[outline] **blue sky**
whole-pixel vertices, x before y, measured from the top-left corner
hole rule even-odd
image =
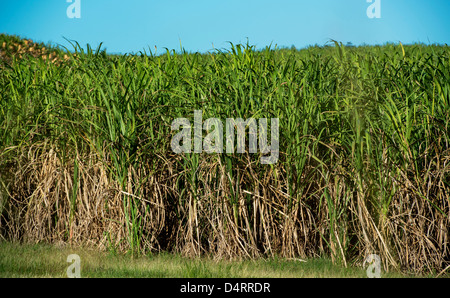
[[[80,0],[81,18],[69,18],[66,12],[71,3],[61,0],[0,0],[0,33],[14,34],[41,42],[59,44],[70,46],[63,37],[96,47],[101,41],[109,53],[131,53],[158,46],[158,52],[162,52],[164,47],[180,50],[180,43],[187,50],[204,52],[219,48],[229,48],[228,41],[235,43],[246,43],[247,39],[258,48],[271,44],[289,47],[293,45],[300,48],[315,44],[324,45],[331,39],[356,44],[381,44],[400,41],[405,44],[416,42],[450,44],[450,0],[381,0],[381,18],[368,18],[366,11],[371,4],[364,0],[222,0],[174,0],[168,1],[140,0]]]

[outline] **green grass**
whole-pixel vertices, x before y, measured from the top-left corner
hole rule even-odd
[[[5,278],[15,277],[24,278],[56,277],[61,278],[67,277],[66,270],[70,264],[66,262],[67,256],[74,253],[79,255],[81,260],[81,277],[88,278],[363,278],[367,277],[366,272],[363,268],[350,267],[346,268],[334,264],[328,259],[317,258],[305,260],[306,262],[284,260],[280,258],[237,261],[214,261],[209,258],[186,258],[179,255],[163,253],[146,256],[133,257],[128,255],[108,253],[95,250],[62,248],[43,244],[19,244],[0,242],[0,277]],[[413,276],[392,272],[382,272],[381,278],[404,278]]]

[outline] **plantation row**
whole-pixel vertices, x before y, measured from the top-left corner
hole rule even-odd
[[[230,49],[206,54],[169,51],[156,55],[151,52],[120,56],[75,45],[72,52],[56,50],[56,57],[69,57],[56,63],[35,55],[19,57],[10,51],[0,54],[0,136],[1,234],[4,239],[81,245],[139,253],[174,251],[190,256],[210,254],[217,258],[277,256],[286,257],[330,256],[335,262],[362,264],[367,254],[379,254],[384,267],[420,272],[441,271],[450,264],[449,230],[450,200],[450,152],[449,148],[450,88],[450,52],[448,46],[400,45],[349,48],[336,43],[332,46],[295,50],[267,48],[258,51],[250,45],[230,45]],[[279,119],[279,157],[275,164],[261,164],[261,153],[226,153],[225,144],[223,153],[173,153],[171,141],[176,132],[170,128],[175,118],[186,118],[194,123],[194,110],[201,110],[203,118]],[[0,44],[11,41],[12,37],[0,36]]]

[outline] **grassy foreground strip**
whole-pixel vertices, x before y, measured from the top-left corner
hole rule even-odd
[[[79,254],[81,261],[81,278],[88,278],[363,278],[367,277],[365,269],[352,267],[346,268],[333,264],[331,260],[318,258],[302,261],[298,260],[268,259],[237,261],[215,261],[205,257],[192,259],[173,254],[166,253],[135,257],[129,255],[108,253],[96,250],[61,248],[44,244],[35,245],[0,242],[0,278],[28,278],[51,277],[62,278],[67,277],[66,272],[67,268],[70,264],[66,262],[67,256],[71,254]],[[398,273],[382,272],[381,278],[400,278],[412,276]]]

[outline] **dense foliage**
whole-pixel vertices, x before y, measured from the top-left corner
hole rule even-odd
[[[70,52],[54,48],[54,60],[37,55],[19,54],[10,46],[24,41],[2,34],[0,41],[0,101],[0,128],[1,234],[3,238],[30,241],[61,242],[142,252],[157,251],[176,251],[188,255],[212,254],[218,258],[277,256],[288,257],[326,255],[339,262],[361,264],[369,253],[380,254],[384,267],[418,271],[440,271],[450,264],[449,230],[450,200],[450,152],[449,148],[450,88],[450,51],[448,46],[390,44],[383,46],[347,47],[337,42],[325,47],[312,47],[302,50],[269,48],[258,50],[249,45],[230,45],[230,49],[205,54],[169,51],[162,54],[149,52],[130,55],[110,55],[100,49],[82,49],[77,43]],[[279,118],[280,155],[277,164],[261,165],[259,153],[231,154],[174,154],[170,145],[174,132],[170,125],[175,118],[185,117],[193,121],[194,110],[203,110],[203,118]]]

